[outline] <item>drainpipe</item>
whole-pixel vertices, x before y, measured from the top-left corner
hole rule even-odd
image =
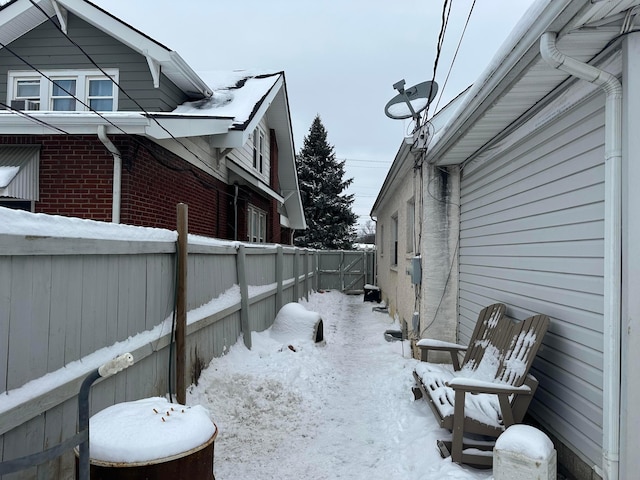
[[[620,282],[621,278],[621,201],[622,87],[617,78],[609,73],[564,55],[556,47],[556,32],[546,32],[541,36],[540,51],[543,59],[553,67],[600,86],[606,93],[605,114],[605,168],[604,297],[604,321],[603,420],[603,466],[605,479],[614,480],[619,479],[620,399],[621,300]]]
[[[97,135],[100,140],[112,155],[114,164],[113,179],[112,210],[112,223],[120,223],[121,191],[121,183],[122,161],[120,152],[111,141],[106,134],[106,127],[103,125],[98,125]]]
[[[234,211],[234,240],[237,241],[238,239],[238,204],[239,190],[239,186],[237,182],[234,185],[233,209]]]

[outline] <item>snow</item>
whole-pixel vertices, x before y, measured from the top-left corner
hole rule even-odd
[[[211,98],[193,102],[187,102],[177,107],[171,114],[225,117],[233,117],[235,124],[243,124],[249,120],[257,104],[264,98],[282,75],[272,73],[265,77],[255,78],[257,73],[237,71],[220,74],[213,72],[203,76],[204,81],[215,90]],[[238,82],[243,86],[235,87]]]
[[[319,346],[304,336],[275,337],[270,330],[252,334],[252,351],[239,341],[222,357],[213,359],[201,376],[197,386],[190,386],[186,404],[205,406],[219,429],[215,447],[214,471],[217,480],[236,478],[278,479],[283,478],[318,479],[352,478],[395,479],[490,479],[493,472],[458,465],[440,457],[436,444],[437,439],[448,438],[449,432],[438,427],[425,400],[413,401],[411,391],[413,384],[411,372],[419,362],[411,358],[408,341],[386,342],[383,336],[385,330],[400,327],[386,314],[372,311],[372,304],[363,300],[363,295],[349,296],[333,291],[313,294],[299,306],[286,309],[287,316],[316,312],[322,317],[326,343]]]
[[[185,452],[199,447],[209,441],[216,431],[215,425],[211,421],[208,413],[204,407],[197,405],[190,407],[172,403],[161,397],[153,397],[130,402],[119,403],[105,409],[92,416],[90,420],[90,451],[92,459],[102,462],[125,462],[130,464],[141,463],[180,455]]]
[[[400,327],[385,313],[372,311],[372,305],[359,296],[348,296],[335,292],[310,294],[309,301],[293,307],[289,321],[298,316],[317,313],[323,319],[325,344],[317,345],[310,339],[293,331],[281,336],[272,334],[272,329],[252,334],[252,351],[240,340],[222,357],[213,359],[201,375],[198,384],[189,388],[187,404],[193,412],[206,412],[219,428],[215,449],[214,469],[217,480],[236,478],[274,478],[327,479],[341,478],[428,479],[460,479],[489,480],[492,472],[458,465],[440,457],[435,441],[451,435],[438,426],[425,400],[412,401],[413,369],[423,363],[411,358],[408,341],[386,342],[383,333]],[[0,233],[19,235],[175,241],[176,233],[172,231],[16,211],[0,207]],[[48,392],[54,387],[82,376],[123,352],[132,351],[169,333],[171,317],[153,329],[98,351],[19,388],[1,394],[0,411],[7,411]],[[211,315],[238,301],[240,295],[238,286],[233,286],[219,297],[187,313],[189,324]],[[540,452],[540,443],[526,432],[501,440],[502,447]],[[209,433],[200,429],[212,423],[202,420],[194,430],[196,444]],[[168,437],[156,436],[162,441],[153,456],[169,454]],[[141,458],[145,442],[138,442],[130,458]],[[92,456],[99,453],[99,440],[92,437]],[[234,243],[202,239],[203,244],[238,245]],[[522,436],[531,440],[523,444]]]
[[[416,344],[419,346],[439,348],[448,348],[460,350],[465,351],[468,347],[454,343],[428,338],[424,338],[419,340]]]
[[[285,343],[290,343],[302,339],[311,340],[315,339],[315,331],[316,327],[321,320],[320,313],[309,311],[299,303],[288,303],[281,308],[276,317],[273,324],[269,330],[271,337],[278,341]]]
[[[0,207],[0,234],[8,234],[53,237],[102,239],[134,240],[176,242],[178,234],[174,231],[150,227],[141,227],[98,221],[44,214],[34,214],[29,212]]]
[[[517,453],[538,460],[547,460],[552,456],[554,449],[553,444],[547,435],[535,428],[527,425],[512,425],[497,439],[495,446],[496,449]]]
[[[0,166],[0,189],[7,187],[18,173],[21,167],[17,166]]]

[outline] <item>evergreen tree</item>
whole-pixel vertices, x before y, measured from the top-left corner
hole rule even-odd
[[[343,180],[345,172],[344,168],[345,162],[336,160],[333,146],[327,144],[327,133],[318,114],[313,121],[308,134],[304,139],[302,148],[297,156],[297,170],[302,201],[308,228],[295,238],[295,245],[319,249],[352,249],[355,236],[355,225],[357,218],[351,209],[354,199],[352,194],[343,194],[344,190],[352,183],[353,179]]]

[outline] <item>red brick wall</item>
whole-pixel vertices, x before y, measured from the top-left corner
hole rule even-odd
[[[110,136],[122,154],[122,186],[121,223],[176,229],[176,204],[182,202],[189,205],[189,232],[220,238],[232,238],[233,232],[229,225],[229,219],[232,214],[232,201],[233,188],[144,138]],[[70,136],[56,135],[26,136],[0,136],[0,144],[41,144],[40,163],[40,201],[36,202],[36,212],[107,221],[111,221],[113,158],[96,136]]]

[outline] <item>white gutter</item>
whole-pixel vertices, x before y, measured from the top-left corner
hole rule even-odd
[[[605,158],[604,279],[604,329],[603,402],[603,459],[604,479],[609,480],[617,480],[619,476],[620,408],[621,298],[620,282],[621,278],[621,172],[622,118],[622,87],[617,78],[609,73],[569,57],[559,51],[556,47],[556,32],[545,32],[540,39],[540,51],[543,59],[553,67],[600,86],[606,92],[605,115]]]
[[[97,131],[98,137],[107,149],[112,154],[114,163],[113,180],[112,211],[112,223],[120,223],[121,191],[121,183],[122,161],[120,152],[110,140],[106,134],[106,127],[103,125],[98,125]]]

